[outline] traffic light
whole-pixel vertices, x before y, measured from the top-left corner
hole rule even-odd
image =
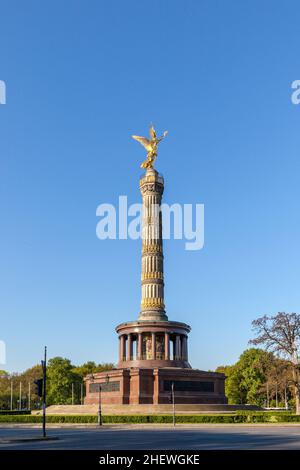
[[[43,379],[38,379],[34,381],[34,383],[36,386],[35,393],[39,396],[37,397],[42,397],[43,395]]]

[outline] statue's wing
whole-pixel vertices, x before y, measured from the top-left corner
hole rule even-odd
[[[150,127],[150,131],[149,129],[150,136],[152,139],[156,139],[156,133],[154,128],[153,125]]]
[[[151,141],[148,139],[144,137],[133,135],[132,134],[132,138],[139,142],[144,146],[147,151],[151,151],[152,149]]]

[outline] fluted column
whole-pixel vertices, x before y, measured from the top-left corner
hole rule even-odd
[[[138,360],[141,360],[142,358],[142,333],[139,333],[138,336]]]
[[[165,360],[170,360],[170,336],[168,332],[165,332]]]
[[[189,337],[185,336],[185,360],[188,361],[188,338]]]
[[[126,352],[125,345],[126,347],[125,341],[125,337],[126,336],[122,335],[120,337],[120,353],[119,358],[120,356],[120,361],[124,361],[126,358]]]
[[[181,357],[181,348],[180,335],[176,335],[175,350],[175,359],[179,360]]]
[[[141,279],[142,287],[140,320],[145,320],[168,321],[165,311],[164,299],[163,258],[162,229],[162,218],[160,210],[162,196],[164,188],[164,180],[153,168],[149,168],[139,182],[143,201],[142,240],[142,268]]]
[[[182,358],[183,360],[187,360],[187,338],[186,336],[182,336]]]
[[[132,335],[130,332],[128,335],[127,353],[127,361],[130,361],[132,357],[133,353],[132,348]]]
[[[122,336],[119,336],[119,362],[121,362],[123,360],[122,355]]]
[[[151,333],[152,341],[151,343],[152,347],[152,359],[156,360],[156,336],[154,332]]]

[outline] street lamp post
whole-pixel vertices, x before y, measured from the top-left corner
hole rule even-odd
[[[101,426],[102,426],[102,418],[101,401],[101,384],[100,383],[95,385],[98,385],[98,425]],[[95,382],[95,378],[93,374],[91,374],[91,382],[93,383]]]
[[[46,385],[47,371],[47,348],[45,345],[44,352],[44,360],[41,361],[42,368],[43,374],[42,388],[43,414],[43,438],[46,438],[46,403],[47,389]]]
[[[174,381],[172,381],[171,388],[172,397],[173,413],[173,426],[175,427],[176,422],[175,413],[175,396]]]
[[[100,383],[99,385],[99,389],[98,390],[99,394],[98,399],[98,425],[101,426],[102,426],[102,418],[101,401],[101,392],[102,388]]]
[[[11,391],[10,404],[10,408],[12,412],[13,409],[13,380],[11,377]]]
[[[101,426],[103,425],[102,412],[102,396],[101,394],[102,390],[102,386],[100,382],[98,385],[98,425]],[[109,377],[107,373],[105,381],[107,385],[109,381]],[[94,384],[95,379],[93,374],[91,374],[91,380]]]
[[[21,412],[22,406],[22,382],[20,382],[19,385],[19,409]]]

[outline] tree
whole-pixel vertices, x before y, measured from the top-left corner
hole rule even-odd
[[[288,360],[292,373],[292,381],[294,388],[296,410],[296,414],[300,415],[300,375],[299,370],[300,366],[299,361],[300,333],[300,314],[280,312],[274,316],[268,316],[266,315],[257,319],[252,322],[253,329],[256,334],[256,338],[250,340],[250,343],[256,345],[264,345],[266,349],[278,354]]]
[[[30,385],[30,408],[36,408],[40,406],[40,401],[41,401],[36,392],[36,388],[34,382],[38,379],[42,378],[42,368],[40,364],[34,366],[24,371],[24,372],[17,376],[15,381],[16,383],[20,382],[22,383],[23,399],[26,403],[28,409],[29,407],[29,383]]]
[[[225,391],[226,395],[228,398],[229,404],[252,404],[260,406],[264,404],[266,395],[263,389],[263,386],[267,379],[267,373],[270,367],[270,365],[275,359],[273,354],[266,352],[261,349],[251,348],[244,351],[241,355],[237,363],[231,366],[225,366],[217,368],[217,372],[222,372],[226,374]]]
[[[6,371],[2,370],[0,370],[0,409],[9,409],[10,401],[10,382],[9,375]]]
[[[72,383],[76,383],[80,380],[78,375],[73,371],[74,367],[69,359],[64,358],[60,357],[54,357],[48,361],[47,372],[47,385],[48,383],[47,391],[48,395],[47,402],[48,405],[55,404],[70,404],[72,401]]]
[[[85,387],[84,378],[88,375],[111,370],[115,368],[114,364],[110,363],[106,363],[98,364],[98,365],[93,361],[89,361],[79,366],[74,367],[73,371],[76,375],[78,379],[77,381],[80,383],[80,394],[81,395],[81,389],[83,394],[85,394]],[[81,396],[80,396],[80,398],[78,394],[77,397],[78,402],[81,402]],[[79,391],[79,387],[77,387],[77,391]]]
[[[90,374],[111,370],[115,368],[114,364],[108,363],[98,364],[98,366],[95,362],[91,361],[89,361],[79,366],[78,366],[74,368],[74,372],[80,376],[82,380],[88,375]]]
[[[289,384],[292,378],[290,369],[288,361],[275,357],[274,356],[274,361],[270,365],[267,372],[267,378],[265,383],[262,388],[267,398],[267,406],[287,406],[291,396],[289,389]]]
[[[74,403],[80,403],[84,389],[83,379],[89,374],[110,370],[115,368],[114,364],[108,363],[101,363],[97,364],[93,361],[89,361],[79,366],[74,366],[69,359],[60,357],[54,357],[48,361],[47,374],[47,405],[58,404],[68,404],[72,403],[72,383],[74,394]],[[12,392],[12,399],[13,409],[18,404],[20,392],[20,385],[21,383],[22,398],[22,407],[28,407],[29,401],[29,389],[30,391],[30,402],[31,408],[36,408],[40,406],[40,399],[36,393],[35,380],[42,378],[42,366],[38,364],[28,369],[21,373],[10,374],[3,370],[0,370],[0,409],[10,409],[11,403],[11,390]]]
[[[241,371],[237,364],[229,366],[221,366],[216,369],[216,372],[220,372],[225,374],[226,378],[225,385],[225,393],[228,399],[228,404],[241,404],[246,403],[246,399],[245,394],[240,388],[241,378]]]
[[[38,407],[38,398],[35,393],[34,386],[34,379],[41,377],[40,366],[38,365],[20,374],[0,374],[0,409],[10,409],[12,404],[13,409],[17,406],[23,408],[29,408],[29,383],[31,388],[30,393],[31,397],[30,402],[30,407]],[[19,402],[20,396],[21,391],[21,403]]]

